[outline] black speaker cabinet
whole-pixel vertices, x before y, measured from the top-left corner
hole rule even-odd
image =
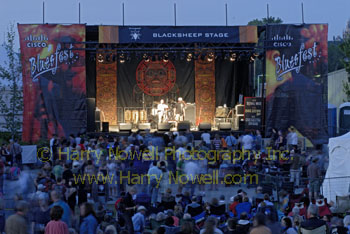
[[[95,132],[93,131],[97,130],[95,126],[95,98],[87,98],[87,131],[90,132]]]
[[[170,131],[171,126],[170,123],[158,123],[158,131]]]
[[[151,128],[151,124],[149,123],[139,123],[138,125],[138,129],[141,130],[150,130]]]
[[[223,122],[219,123],[219,130],[231,130],[231,123],[229,122]]]
[[[99,121],[95,121],[95,126],[94,131],[99,132],[101,132],[101,122]]]
[[[131,131],[132,127],[132,123],[120,123],[119,126],[119,131]]]
[[[179,122],[177,127],[178,129],[178,131],[185,131],[190,130],[191,124],[189,121],[182,121],[180,122]]]
[[[194,104],[187,104],[185,110],[185,116],[184,120],[190,122],[190,124],[194,126],[196,122],[196,105]]]
[[[200,131],[204,131],[206,130],[210,131],[211,129],[211,123],[203,122],[204,123],[200,123],[198,126],[198,130]]]
[[[102,122],[102,132],[109,132],[109,122]]]

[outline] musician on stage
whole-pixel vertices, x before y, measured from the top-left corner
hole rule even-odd
[[[167,115],[168,105],[164,103],[164,101],[165,100],[161,99],[159,104],[157,106],[158,122],[159,123],[165,122],[167,118],[166,119]]]
[[[185,108],[186,104],[183,100],[181,96],[180,98],[179,96],[178,101],[175,106],[175,118],[177,122],[182,121],[184,121],[185,113]]]

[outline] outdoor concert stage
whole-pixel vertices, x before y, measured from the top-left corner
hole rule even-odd
[[[270,133],[273,127],[284,130],[291,126],[314,143],[321,143],[327,141],[327,119],[325,111],[327,100],[327,25],[317,24],[287,25],[242,26],[93,26],[82,24],[65,25],[51,24],[28,25],[18,24],[23,74],[23,97],[24,103],[22,137],[23,142],[35,142],[41,139],[51,138],[53,134],[66,138],[71,134],[120,134],[131,129],[167,131],[175,126],[193,131],[206,125],[205,129],[212,130],[227,131],[261,130],[264,135]]]

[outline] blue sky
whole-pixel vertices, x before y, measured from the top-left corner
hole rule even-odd
[[[246,25],[251,19],[266,17],[266,5],[269,3],[270,15],[282,18],[285,23],[301,23],[301,2],[304,2],[304,14],[306,23],[329,23],[329,40],[334,36],[341,35],[345,27],[346,23],[350,18],[350,0],[268,0],[159,0],[72,0],[45,0],[45,23],[78,23],[78,3],[81,2],[81,22],[91,25],[95,24],[118,25],[122,25],[122,2],[125,2],[125,25],[174,25],[174,19],[173,4],[177,3],[177,25],[225,25],[225,3],[228,3],[228,25]],[[1,0],[0,15],[0,44],[4,43],[4,38],[9,23],[42,23],[42,0]]]

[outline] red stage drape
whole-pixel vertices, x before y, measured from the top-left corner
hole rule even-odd
[[[216,100],[215,99],[215,60],[209,62],[206,60],[195,60],[195,92],[196,114],[196,125],[202,122],[208,122],[213,124],[214,120]]]

